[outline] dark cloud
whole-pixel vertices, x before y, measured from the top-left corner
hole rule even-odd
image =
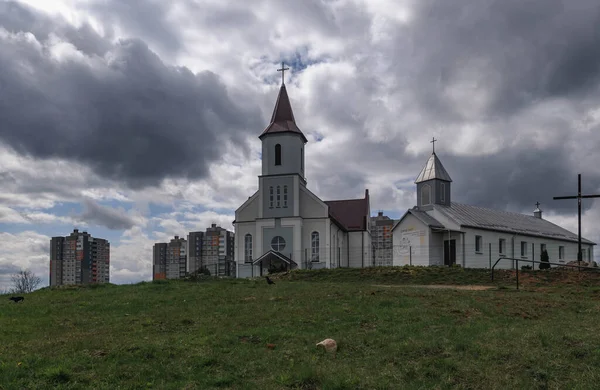
[[[423,110],[437,114],[438,119],[459,121],[464,119],[454,108],[455,102],[448,101],[442,92],[445,87],[464,81],[465,73],[469,76],[468,85],[473,91],[483,90],[492,96],[481,116],[509,115],[540,99],[585,93],[596,86],[600,75],[600,7],[595,0],[570,1],[566,0],[523,1],[463,0],[459,6],[455,3],[436,0],[415,2],[414,19],[407,27],[399,29],[394,41],[406,49],[394,58],[397,70],[402,72],[406,70],[402,64],[408,59],[411,63],[410,85]],[[399,73],[399,80],[406,79]]]
[[[0,139],[20,153],[40,158],[57,157],[83,162],[101,176],[126,183],[133,188],[158,184],[165,176],[200,178],[206,176],[208,164],[219,158],[225,141],[230,140],[238,144],[243,152],[247,152],[247,147],[239,136],[248,131],[255,131],[263,125],[258,109],[248,102],[249,108],[235,102],[229,97],[226,87],[215,74],[207,71],[196,75],[186,68],[167,66],[139,39],[122,40],[110,47],[103,57],[88,57],[81,59],[74,56],[57,60],[51,57],[48,46],[41,49],[22,37],[0,40],[0,85],[3,92],[0,98],[0,115],[5,123],[0,130]],[[29,10],[24,12],[26,21],[38,16],[44,23],[50,23],[48,19]],[[27,22],[21,31],[25,31],[32,22]]]
[[[121,209],[117,209],[97,204],[97,203],[90,199],[84,199],[82,203],[84,210],[82,214],[76,217],[76,219],[89,224],[94,224],[106,227],[113,230],[124,230],[129,229],[136,225],[136,220]]]
[[[553,147],[542,150],[531,149],[527,150],[509,150],[501,153],[485,156],[439,156],[442,162],[452,178],[452,199],[457,202],[499,209],[510,209],[514,211],[534,210],[536,202],[540,201],[542,209],[549,209],[566,214],[573,213],[577,206],[576,200],[552,200],[556,196],[577,195],[577,175],[572,166],[564,163],[568,160],[564,148]],[[591,192],[600,187],[600,174],[591,172],[582,175],[584,183],[584,192]],[[592,202],[584,202],[582,210],[591,208]]]

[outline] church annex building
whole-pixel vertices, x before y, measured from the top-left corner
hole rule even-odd
[[[417,193],[417,206],[407,211],[395,224],[392,230],[394,246],[393,265],[398,266],[411,264],[424,266],[457,264],[468,268],[490,268],[500,257],[504,257],[539,261],[541,252],[547,250],[550,263],[564,263],[577,260],[578,244],[578,236],[571,232],[542,218],[542,210],[537,207],[531,215],[496,210],[451,202],[451,178],[434,151],[415,181]],[[594,243],[582,237],[582,261],[587,262],[594,259],[593,250]],[[514,268],[516,261],[508,259],[497,264],[499,268]],[[533,264],[523,261],[518,266]]]

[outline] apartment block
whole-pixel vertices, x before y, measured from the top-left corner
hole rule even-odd
[[[167,243],[156,243],[153,247],[153,280],[166,279],[167,250]]]
[[[169,243],[155,243],[153,247],[153,280],[166,279],[179,279],[185,277],[187,272],[187,242],[184,237],[174,236]]]
[[[190,273],[192,273],[196,271],[202,267],[202,250],[204,242],[204,232],[200,231],[195,232],[190,232],[187,237],[188,245],[188,259],[187,268]]]
[[[213,276],[231,276],[235,274],[233,262],[234,250],[234,233],[215,224],[210,224],[212,225],[203,232],[190,232],[188,236],[188,261],[190,273],[202,268],[208,269]]]
[[[386,216],[380,211],[376,217],[370,217],[371,227],[371,235],[373,250],[373,260],[374,266],[393,266],[393,240],[392,231],[394,220]]]
[[[166,275],[167,279],[179,279],[186,276],[187,254],[187,241],[183,238],[178,237],[180,236],[175,236],[175,238],[170,241],[167,246],[166,267]]]
[[[50,241],[50,286],[55,286],[73,284],[108,283],[110,279],[110,245],[107,240],[99,238],[95,238],[85,231],[80,233],[76,228],[70,235],[65,237],[52,237]]]

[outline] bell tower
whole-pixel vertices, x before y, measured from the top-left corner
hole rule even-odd
[[[282,82],[272,115],[270,123],[259,137],[262,143],[262,174],[259,178],[259,187],[263,199],[262,218],[295,216],[299,215],[298,198],[300,185],[306,185],[304,151],[307,139],[297,125],[294,116],[284,81],[284,73],[287,69],[282,62]]]
[[[440,161],[435,152],[435,142],[437,141],[434,137],[431,142],[433,145],[433,151],[431,155],[415,181],[417,185],[417,207],[426,209],[435,204],[447,206],[451,206],[451,184],[452,180]]]

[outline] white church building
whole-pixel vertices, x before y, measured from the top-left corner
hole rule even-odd
[[[340,267],[366,267],[372,264],[371,235],[369,222],[370,208],[368,188],[363,199],[324,201],[308,189],[305,174],[305,146],[308,140],[296,124],[284,82],[282,83],[270,123],[259,137],[262,143],[262,173],[258,178],[258,191],[251,196],[236,210],[234,223],[235,241],[234,257],[237,269],[236,277],[249,277],[265,275],[271,270],[335,268]]]
[[[410,209],[396,222],[392,230],[394,251],[393,256],[393,265],[398,266],[410,264],[424,266],[457,264],[468,268],[489,268],[501,257],[516,259],[540,261],[540,254],[545,249],[548,253],[550,263],[566,263],[577,260],[578,246],[578,236],[571,232],[542,218],[542,212],[538,204],[532,215],[502,211],[451,202],[451,178],[434,151],[416,179],[417,206]],[[593,250],[594,243],[582,237],[582,260],[587,262],[594,259]],[[515,261],[507,259],[499,262],[497,268],[515,268]],[[519,262],[519,267],[533,263]],[[535,264],[535,269],[539,269],[539,264]]]

